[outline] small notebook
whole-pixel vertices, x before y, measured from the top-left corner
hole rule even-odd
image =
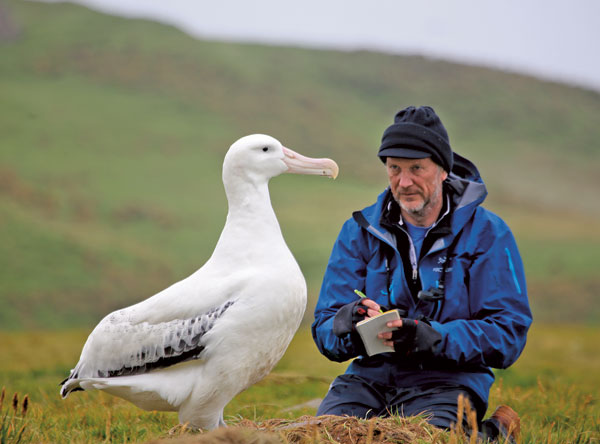
[[[372,356],[379,353],[394,352],[394,348],[391,346],[384,345],[383,340],[377,337],[378,333],[396,330],[398,328],[391,328],[386,325],[389,322],[400,318],[399,314],[397,310],[390,310],[378,316],[366,319],[356,324],[356,328],[362,340],[368,355]]]

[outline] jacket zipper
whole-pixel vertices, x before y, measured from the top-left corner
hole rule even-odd
[[[411,264],[412,272],[412,277],[413,285],[417,284],[418,276],[418,262],[416,256],[416,250],[413,241],[406,229],[405,230],[401,224],[398,224],[399,229],[405,233],[409,241],[410,246],[409,255],[409,259]]]
[[[401,215],[399,220],[398,226],[407,236],[409,240],[410,245],[410,249],[409,256],[411,264],[412,270],[412,275],[413,285],[416,285],[418,278],[418,259],[416,256],[416,251],[411,237],[407,230],[402,227],[404,223]],[[446,196],[447,201],[446,209],[445,213],[436,220],[429,229],[425,235],[425,239],[429,234],[429,232],[437,225],[439,221],[449,213],[449,197]]]

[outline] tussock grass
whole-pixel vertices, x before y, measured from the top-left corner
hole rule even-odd
[[[454,431],[447,433],[428,424],[425,417],[415,417],[405,418],[398,416],[364,419],[326,415],[317,417],[306,415],[292,420],[274,419],[256,422],[245,419],[241,419],[227,428],[206,432],[191,432],[184,429],[171,432],[171,436],[150,442],[156,444],[219,443],[253,443],[302,444],[325,443],[352,444],[385,443],[413,443],[418,442],[435,444],[467,442],[468,436],[462,431]]]

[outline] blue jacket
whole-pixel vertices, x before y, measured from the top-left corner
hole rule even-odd
[[[527,332],[532,320],[528,301],[522,261],[513,236],[507,225],[496,215],[480,206],[488,193],[475,166],[467,160],[455,154],[456,166],[444,185],[447,212],[437,222],[445,229],[437,229],[437,237],[427,240],[433,229],[426,236],[420,258],[413,258],[414,266],[403,262],[397,247],[396,236],[405,236],[401,224],[396,231],[382,223],[382,215],[391,201],[389,188],[382,193],[375,204],[362,210],[363,221],[360,225],[354,217],[344,224],[334,245],[315,310],[315,320],[312,326],[313,337],[319,350],[329,359],[340,362],[355,358],[345,372],[393,386],[404,387],[457,384],[468,388],[486,404],[494,377],[491,368],[506,368],[516,361],[525,346]],[[353,289],[358,289],[382,306],[405,309],[407,318],[429,317],[433,328],[441,334],[442,342],[433,355],[426,359],[401,357],[395,353],[386,353],[373,356],[359,356],[361,345],[352,333],[340,338],[332,332],[333,318],[341,307],[358,299]],[[422,289],[437,288],[442,274],[442,267],[446,267],[444,277],[445,297],[442,304],[431,302],[416,302],[405,272],[413,268]]]

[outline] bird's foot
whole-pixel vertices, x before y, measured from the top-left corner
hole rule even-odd
[[[189,426],[189,422],[188,424],[187,422],[182,424],[178,424],[169,430],[168,433],[169,436],[178,436],[183,434],[194,429]]]

